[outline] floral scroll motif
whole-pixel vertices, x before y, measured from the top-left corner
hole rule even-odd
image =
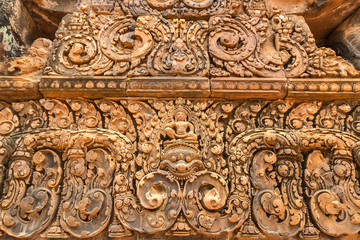
[[[312,136],[308,136],[303,140],[305,148],[311,147],[310,139],[319,146],[327,150],[315,149],[310,151],[307,157],[305,174],[306,192],[310,199],[310,210],[317,226],[325,233],[332,236],[338,236],[346,234],[353,234],[358,232],[360,228],[360,216],[359,203],[360,195],[358,189],[359,183],[357,177],[356,163],[353,158],[358,161],[358,147],[354,152],[354,158],[349,147],[354,144],[354,139],[350,136],[340,136],[337,134],[325,135],[321,133],[316,133]]]
[[[278,156],[273,152],[268,150],[264,150],[255,155],[253,161],[251,168],[251,174],[255,184],[256,194],[253,200],[253,211],[260,228],[271,235],[284,238],[295,236],[299,231],[303,229],[305,222],[304,211],[305,213],[305,204],[299,193],[300,181],[300,163],[291,156]],[[269,231],[278,227],[278,231],[275,235]],[[264,172],[269,172],[264,176]]]
[[[127,72],[130,66],[130,52],[133,47],[133,40],[131,36],[134,34],[132,27],[133,21],[131,18],[115,16],[108,16],[105,20],[103,16],[92,18],[83,13],[75,13],[66,16],[63,20],[57,32],[52,53],[51,53],[49,65],[46,70],[48,75],[121,75]],[[107,21],[107,23],[98,24],[103,21]]]
[[[181,208],[181,193],[179,183],[167,175],[169,174],[158,172],[160,173],[149,173],[140,180],[137,186],[137,197],[132,194],[121,191],[121,187],[117,183],[123,183],[126,179],[124,175],[120,175],[116,176],[116,183],[115,188],[119,189],[118,195],[115,200],[116,215],[123,224],[129,228],[141,232],[153,233],[169,229],[175,222]],[[140,204],[136,203],[140,200]]]
[[[231,159],[238,176],[243,181],[249,177],[246,171],[250,171],[251,181],[254,188],[254,196],[252,200],[252,212],[257,223],[261,230],[267,234],[276,238],[285,238],[296,236],[303,228],[305,224],[305,203],[303,198],[300,194],[301,178],[300,163],[302,159],[297,146],[297,136],[284,132],[277,133],[273,131],[263,131],[250,131],[245,135],[236,137],[230,146]],[[242,189],[249,188],[249,184]]]
[[[186,21],[182,19],[165,20],[154,16],[148,16],[144,17],[139,17],[137,21],[137,27],[135,31],[135,48],[131,56],[132,63],[130,68],[134,69],[129,76],[137,76],[150,75],[155,76],[159,75],[202,76],[207,76],[209,67],[209,60],[207,52],[207,33],[208,25],[206,21]]]
[[[0,224],[3,231],[12,236],[19,236],[19,233],[23,236],[33,235],[41,232],[50,224],[54,217],[61,197],[57,194],[60,188],[60,183],[62,176],[61,160],[59,156],[53,151],[49,149],[38,150],[33,154],[18,148],[10,161],[10,170],[8,172],[3,191],[7,194],[2,197],[1,206]]]
[[[223,124],[221,118],[227,118],[227,114],[232,111],[233,107],[230,103],[216,104],[211,107],[206,114],[202,114],[200,110],[205,109],[208,103],[204,102],[192,103],[181,98],[173,102],[154,101],[153,106],[159,110],[158,117],[150,119],[143,123],[147,126],[146,122],[151,125],[153,121],[157,121],[159,128],[155,127],[143,137],[147,139],[140,150],[145,152],[139,155],[135,164],[142,167],[141,171],[133,172],[128,168],[123,168],[115,178],[115,211],[120,222],[128,228],[141,232],[152,233],[169,230],[184,235],[191,235],[191,228],[206,234],[219,234],[232,231],[241,225],[249,214],[249,199],[231,193],[226,181],[231,174],[225,166],[225,160],[220,157],[223,147],[221,136],[225,133],[214,126]],[[182,219],[188,230],[175,228]],[[131,108],[141,109],[141,104],[132,102]],[[202,153],[201,149],[202,144],[207,150]],[[131,183],[135,177],[135,187]],[[220,214],[221,218],[217,218]]]
[[[185,205],[184,207],[185,215],[192,227],[200,232],[215,235],[224,232],[231,231],[242,225],[249,213],[250,204],[248,199],[235,194],[230,194],[225,180],[219,175],[215,173],[199,173],[194,175],[194,179],[186,182],[184,189],[184,197]]]
[[[317,47],[313,36],[303,17],[299,16],[277,14],[273,17],[271,21],[272,26],[275,32],[275,45],[276,49],[280,54],[283,63],[285,67],[286,76],[291,78],[300,77],[312,77],[316,78],[333,77],[358,77],[359,73],[352,65],[346,62],[343,58],[336,56],[335,51],[329,48],[322,47],[320,48]]]
[[[58,29],[44,74],[52,76],[121,76],[121,79],[148,76],[187,76],[224,78],[235,77],[294,78],[307,77],[315,78],[336,77],[359,77],[359,72],[353,66],[337,55],[329,48],[317,47],[313,36],[303,18],[298,16],[282,14],[277,11],[270,13],[263,0],[130,0],[121,1],[103,0],[101,1],[92,1],[90,9],[83,6],[78,12],[65,16]],[[43,64],[44,58],[38,60]]]
[[[209,51],[212,58],[213,64],[210,70],[211,75],[215,77],[233,76],[250,77],[254,76],[269,77],[283,77],[282,63],[279,55],[274,48],[269,46],[267,35],[268,28],[270,27],[268,20],[263,18],[253,17],[245,15],[240,15],[235,18],[215,16],[209,20],[210,29],[209,40]]]
[[[112,204],[112,200],[110,192],[111,180],[112,181],[115,164],[104,149],[96,148],[89,151],[85,154],[81,149],[70,149],[68,153],[68,160],[65,166],[66,170],[65,172],[62,208],[60,209],[61,223],[64,229],[68,232],[77,237],[85,237],[94,235],[102,231],[110,221]],[[82,144],[87,144],[83,142]],[[84,226],[89,225],[89,227]],[[84,230],[84,228],[89,230]]]
[[[188,18],[208,18],[211,16],[216,15],[229,14],[234,15],[240,10],[242,1],[238,0],[174,0],[125,0],[124,3],[125,8],[130,10],[133,16],[154,15],[160,15],[167,18],[172,18],[179,17],[187,19]]]
[[[189,236],[193,234],[200,234],[210,237],[270,237],[275,239],[337,237],[357,234],[360,229],[359,212],[360,186],[358,180],[360,135],[352,128],[358,120],[358,104],[354,101],[319,102],[261,101],[235,102],[215,100],[190,100],[180,98],[173,100],[150,99],[146,100],[122,99],[42,99],[10,104],[2,103],[0,125],[12,125],[0,135],[0,187],[2,191],[0,203],[0,228],[6,236],[36,238],[40,236],[48,238],[61,238],[65,237],[86,238],[107,234],[111,237],[124,237],[133,234],[166,234],[172,236]]]
[[[54,130],[26,135],[18,140],[17,147],[9,162],[10,170],[8,170],[3,190],[6,194],[1,199],[1,229],[14,237],[19,231],[25,236],[32,236],[45,230],[54,219],[58,212],[60,219],[60,223],[63,229],[75,237],[92,237],[106,228],[110,220],[113,206],[113,202],[111,194],[111,187],[113,176],[117,163],[121,159],[131,158],[132,143],[124,137],[113,133],[94,131],[72,132],[68,130]],[[63,171],[61,158],[65,163],[65,171]],[[62,235],[61,231],[52,234]],[[62,193],[60,196],[60,185],[62,185]],[[63,155],[58,155],[58,151],[63,152]]]

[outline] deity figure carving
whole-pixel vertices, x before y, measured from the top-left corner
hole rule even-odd
[[[173,140],[180,140],[178,139],[195,141],[197,140],[197,136],[194,132],[195,129],[193,124],[187,121],[187,119],[188,115],[184,109],[179,109],[174,115],[175,119],[172,122],[165,125],[165,132],[168,137]]]

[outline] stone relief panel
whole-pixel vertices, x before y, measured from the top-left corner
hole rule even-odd
[[[277,239],[317,239],[357,237],[360,230],[360,187],[359,183],[360,133],[359,72],[330,49],[317,47],[311,32],[301,16],[286,15],[275,9],[268,11],[264,0],[124,0],[94,0],[88,5],[84,4],[79,11],[66,16],[60,24],[54,42],[38,39],[25,55],[8,62],[8,73],[19,76],[0,76],[0,88],[5,89],[0,104],[0,234],[5,238],[126,238],[130,239],[180,237],[226,239],[266,238]],[[6,97],[23,88],[38,90],[38,95],[16,99]],[[316,100],[311,100],[314,93],[318,94]],[[30,78],[34,85],[26,85]]]
[[[159,75],[202,76],[207,76],[209,67],[209,59],[207,51],[207,35],[208,25],[206,21],[186,21],[182,19],[165,20],[157,17],[150,16],[146,17],[139,17],[137,20],[137,26],[135,30],[135,49],[131,55],[131,68],[133,69],[128,76],[144,76],[148,75],[155,76]]]
[[[120,76],[129,70],[130,52],[133,46],[133,40],[130,35],[133,35],[133,29],[134,20],[123,16],[109,15],[92,16],[82,13],[75,13],[65,17],[61,23],[56,35],[53,48],[49,58],[49,65],[44,71],[50,75],[69,75],[73,76],[90,75],[115,75]]]
[[[275,32],[275,46],[281,57],[287,77],[292,78],[297,77],[301,77],[305,78],[310,77],[314,78],[335,77],[358,77],[359,73],[352,65],[336,55],[335,51],[329,48],[322,47],[320,48],[317,47],[313,36],[303,17],[299,16],[276,14],[270,21]]]
[[[244,14],[234,18],[219,16],[212,17],[209,22],[210,26],[209,41],[209,51],[212,58],[213,65],[210,70],[211,76],[216,77],[226,77],[230,76],[247,77],[259,76],[262,77],[284,77],[283,65],[279,54],[271,44],[271,38],[268,38],[270,25],[267,18],[251,17]]]
[[[360,194],[358,181],[360,138],[357,127],[359,102],[350,101],[321,102],[265,101],[248,101],[192,100],[180,98],[171,100],[102,99],[98,100],[72,99],[48,99],[2,104],[0,112],[1,139],[0,164],[0,186],[2,190],[0,204],[0,228],[5,236],[60,238],[66,237],[85,238],[98,236],[121,237],[135,237],[139,234],[171,236],[189,236],[193,235],[224,238],[269,237],[276,239],[338,237],[357,234],[360,229],[358,200]]]
[[[7,62],[7,73],[10,75],[21,75],[25,76],[32,75],[41,75],[46,64],[47,58],[52,47],[52,41],[48,39],[43,38],[39,38],[32,43],[31,47],[27,50],[25,55],[18,57],[10,58]]]
[[[135,0],[120,1],[109,0],[105,1],[93,1],[89,6],[85,6],[77,12],[64,17],[58,29],[53,45],[47,43],[47,48],[52,48],[44,75],[51,76],[116,76],[126,78],[146,76],[156,77],[161,76],[194,76],[220,78],[232,77],[297,78],[344,78],[359,77],[359,72],[350,64],[340,57],[336,56],[335,52],[329,48],[317,47],[313,36],[303,18],[299,16],[282,14],[280,10],[268,12],[264,1],[239,1],[233,0],[215,1],[157,1]],[[12,60],[13,67],[8,68],[13,72],[23,66],[24,70],[15,72],[21,75],[28,74],[33,71],[26,70],[22,60]],[[43,53],[41,58],[46,59],[47,54]],[[44,66],[39,63],[38,69]]]
[[[59,157],[54,151],[47,149],[37,151],[32,154],[15,148],[15,151],[13,152],[3,189],[4,193],[1,202],[1,224],[3,231],[10,235],[20,237],[36,234],[42,232],[50,224],[56,213],[55,209],[57,209],[60,200],[59,191],[61,178],[62,174],[61,161]]]

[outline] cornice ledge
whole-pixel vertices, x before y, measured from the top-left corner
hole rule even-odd
[[[360,78],[326,78],[322,79],[318,78],[291,79],[281,78],[251,78],[229,77],[217,78],[195,77],[176,77],[168,76],[128,78],[124,77],[108,76],[78,76],[74,77],[68,76],[44,76],[39,79],[27,76],[0,76],[0,100],[9,101],[39,99],[43,97],[83,97],[93,99],[108,97],[157,97],[161,98],[178,97],[205,98],[220,98],[230,100],[260,99],[267,100],[292,99],[301,100],[333,100],[340,99],[345,100],[360,99]]]

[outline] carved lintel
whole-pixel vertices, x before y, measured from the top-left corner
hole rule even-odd
[[[53,41],[38,39],[23,57],[10,59],[8,73],[24,76],[0,76],[0,98],[7,102],[0,102],[0,235],[22,238],[114,238],[163,239],[175,237],[225,239],[242,238],[303,239],[358,237],[360,229],[360,186],[359,182],[360,148],[360,73],[331,49],[317,47],[314,38],[302,17],[268,11],[264,0],[85,0],[79,11],[65,16]]]
[[[0,76],[0,100],[17,100],[38,99],[42,96],[49,97],[84,97],[95,98],[110,97],[133,96],[146,96],[183,97],[192,96],[190,97],[201,98],[205,97],[224,98],[229,100],[252,99],[257,98],[270,100],[287,98],[301,100],[326,100],[334,98],[334,93],[337,99],[360,99],[360,79],[324,79],[292,79],[289,81],[285,79],[267,78],[240,78],[230,77],[210,78],[158,77],[148,77],[132,78],[128,79],[124,77],[86,77],[78,78],[55,76],[47,76],[41,78],[40,83],[34,82],[31,79],[22,77]]]
[[[324,235],[339,237],[346,235],[356,235],[360,228],[360,190],[358,178],[360,135],[358,130],[359,114],[359,102],[338,100],[333,102],[259,101],[237,101],[186,99],[152,98],[141,100],[137,98],[101,99],[95,100],[75,98],[71,99],[57,99],[49,98],[36,101],[2,103],[0,123],[1,144],[0,185],[4,185],[0,203],[0,228],[7,236],[35,238],[39,236],[50,238],[64,238],[68,237],[85,238],[98,236],[121,237],[149,237],[190,236],[254,238],[269,237],[276,239],[315,239]]]

